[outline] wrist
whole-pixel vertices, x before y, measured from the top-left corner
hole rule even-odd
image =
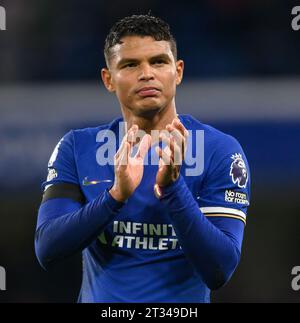
[[[109,191],[110,194],[116,201],[124,203],[128,198],[129,197],[125,197],[120,191],[117,187],[113,186]]]
[[[179,174],[178,178],[174,181],[173,181],[169,184],[165,186],[160,186],[159,184],[155,183],[154,188],[154,192],[155,196],[159,199],[161,199],[166,196],[166,194],[172,193],[172,192],[177,190],[177,186],[182,184],[183,179],[181,175]]]

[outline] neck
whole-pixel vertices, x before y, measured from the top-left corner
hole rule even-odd
[[[133,114],[129,109],[122,108],[123,119],[127,124],[127,129],[130,129],[134,124],[138,125],[139,129],[143,129],[146,133],[151,134],[151,130],[161,130],[165,129],[166,125],[172,123],[173,119],[177,117],[176,108],[175,103],[167,107],[163,108],[152,115],[142,116]]]

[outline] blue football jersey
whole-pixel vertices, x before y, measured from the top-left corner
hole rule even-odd
[[[92,243],[82,251],[83,265],[83,278],[78,302],[209,302],[210,290],[188,261],[179,243],[167,211],[156,197],[153,189],[158,167],[150,162],[155,159],[156,153],[154,144],[149,150],[143,176],[141,183],[119,212]],[[203,214],[211,221],[215,218],[223,218],[229,221],[238,221],[244,225],[250,197],[250,175],[247,159],[238,141],[231,136],[202,123],[189,115],[178,115],[185,128],[189,130],[187,157],[181,168],[181,173],[189,189]],[[112,159],[120,144],[123,118],[118,118],[108,124],[97,127],[73,130],[67,133],[56,146],[48,164],[48,179],[42,184],[43,190],[58,183],[71,183],[79,186],[85,199],[84,203],[90,202],[112,185],[114,181],[114,164],[105,162]]]

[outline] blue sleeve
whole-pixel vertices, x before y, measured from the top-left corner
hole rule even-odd
[[[163,193],[162,201],[168,210],[178,240],[187,258],[193,266],[197,273],[210,289],[217,289],[224,285],[229,279],[234,271],[239,261],[240,255],[236,240],[221,230],[206,218],[199,208],[197,202],[195,201],[182,176],[180,175],[179,179],[171,185],[162,189]]]
[[[60,198],[50,199],[40,205],[38,218],[42,219],[37,227],[35,238],[35,249],[37,257],[41,265],[46,269],[57,262],[87,247],[91,242],[97,238],[107,225],[118,214],[119,209],[125,204],[114,200],[106,188],[103,194],[82,207],[79,203],[70,199]]]
[[[213,221],[215,217],[225,217],[240,220],[246,224],[247,209],[250,203],[250,171],[246,156],[237,140],[227,134],[218,145],[207,166],[207,171],[199,192],[197,202],[203,213]]]
[[[186,184],[182,176],[173,184],[164,188],[162,201],[168,210],[179,242],[185,254],[198,273],[210,289],[217,289],[226,283],[232,275],[239,262],[243,237],[247,206],[249,205],[249,188],[250,183],[248,163],[240,146],[234,138],[228,136],[216,150],[211,160],[196,201]]]
[[[54,149],[48,163],[48,175],[46,180],[42,184],[42,189],[43,191],[53,184],[64,182],[71,183],[79,185],[76,164],[74,156],[74,135],[72,129],[62,138],[60,140]]]
[[[56,262],[73,254],[85,248],[103,231],[106,226],[118,213],[123,204],[114,200],[107,189],[103,194],[85,205],[78,196],[83,196],[79,185],[76,165],[74,155],[74,140],[72,130],[62,138],[55,148],[50,158],[48,165],[48,178],[42,185],[44,196],[38,212],[37,226],[35,237],[35,249],[37,257],[41,265],[46,269]]]

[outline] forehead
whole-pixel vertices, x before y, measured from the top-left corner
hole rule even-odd
[[[162,41],[157,41],[153,38],[149,36],[142,37],[140,36],[126,36],[121,39],[122,44],[116,44],[112,49],[112,59],[116,61],[116,64],[120,60],[126,58],[141,59],[146,57],[150,57],[162,54],[166,54],[172,58],[173,56],[170,45],[169,41],[160,40]]]

